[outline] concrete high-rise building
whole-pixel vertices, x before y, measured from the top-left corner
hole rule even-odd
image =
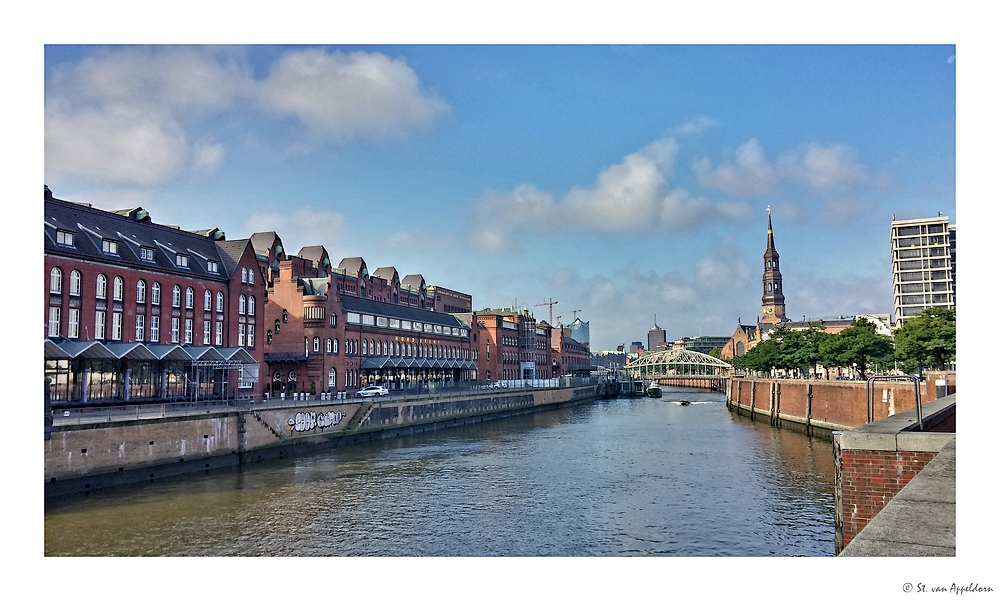
[[[651,352],[658,350],[661,345],[666,345],[666,331],[657,325],[654,317],[654,327],[649,330],[647,338],[648,348]]]
[[[894,311],[895,320],[900,323],[930,307],[955,309],[955,248],[956,224],[949,224],[949,217],[940,214],[936,217],[902,220],[893,220],[891,224],[891,240],[893,273]]]

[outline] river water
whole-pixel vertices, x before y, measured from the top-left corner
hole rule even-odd
[[[44,524],[46,556],[834,556],[834,463],[831,443],[729,414],[722,394],[665,388],[663,397],[596,401],[574,407],[391,440],[362,444],[273,462],[46,501]]]

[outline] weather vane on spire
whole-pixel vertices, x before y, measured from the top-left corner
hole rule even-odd
[[[767,212],[770,217],[771,207],[770,205],[769,205],[767,205]]]

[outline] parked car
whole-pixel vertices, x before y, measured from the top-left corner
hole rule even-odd
[[[355,393],[355,398],[375,397],[373,396],[384,397],[389,395],[388,389],[383,386],[377,385],[369,385]]]

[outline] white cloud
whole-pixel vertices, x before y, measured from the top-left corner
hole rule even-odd
[[[188,159],[190,152],[184,131],[178,123],[166,115],[115,105],[98,109],[88,108],[74,110],[60,102],[51,102],[46,106],[45,121],[45,156],[47,177],[66,174],[88,176],[99,180],[143,184],[147,185],[163,182],[179,173]]]
[[[258,102],[265,108],[277,114],[296,118],[313,132],[325,137],[340,139],[361,135],[396,136],[415,126],[424,125],[449,110],[447,103],[435,95],[422,90],[417,74],[401,59],[391,59],[381,54],[360,52],[347,54],[310,50],[288,52],[276,61],[267,77],[261,83]]]
[[[752,139],[736,149],[734,163],[721,165],[713,171],[709,159],[701,159],[695,162],[694,171],[700,183],[705,187],[719,189],[738,196],[756,196],[771,191],[779,180],[773,166],[767,161],[760,143],[756,139]]]
[[[253,119],[255,107],[268,116],[292,117],[305,127],[306,139],[289,139],[288,146],[296,152],[311,151],[318,140],[333,141],[362,136],[374,137],[397,136],[415,127],[426,125],[450,109],[438,96],[422,90],[418,75],[401,60],[374,53],[328,53],[321,50],[290,50],[278,58],[265,78],[255,79],[240,47],[138,46],[100,50],[76,63],[53,67],[46,82],[46,178],[72,174],[103,182],[155,185],[189,172],[214,173],[227,155],[223,143],[203,133],[213,125],[210,119],[238,110],[242,119]],[[199,138],[192,147],[186,140]]]
[[[843,144],[822,145],[813,143],[782,155],[774,163],[768,160],[759,141],[753,138],[736,149],[733,159],[714,168],[709,158],[701,158],[695,161],[693,169],[700,183],[707,188],[718,189],[737,196],[749,197],[765,195],[777,191],[782,184],[789,183],[801,185],[814,192],[826,192],[858,188],[870,185],[881,185],[884,174],[873,178],[865,167],[857,162],[854,150]]]
[[[226,109],[236,97],[249,97],[253,92],[253,79],[249,68],[237,50],[228,47],[150,46],[137,46],[99,52],[82,60],[70,70],[63,69],[55,75],[53,83],[57,89],[65,85],[79,93],[83,99],[100,104],[124,103],[134,107],[148,107],[176,109]]]
[[[209,140],[200,140],[196,142],[192,151],[192,166],[197,171],[205,173],[214,173],[224,159],[225,153],[225,149],[221,144],[208,141]]]
[[[690,196],[685,190],[669,188],[667,179],[673,171],[680,146],[672,137],[655,141],[599,172],[592,187],[576,186],[559,199],[531,184],[520,184],[510,191],[486,191],[474,204],[474,220],[469,239],[469,247],[486,252],[509,252],[514,246],[512,236],[525,229],[544,231],[553,228],[616,233],[665,228],[674,230],[698,227],[713,219],[736,220],[744,219],[750,211],[732,202],[718,208],[706,199]]]

